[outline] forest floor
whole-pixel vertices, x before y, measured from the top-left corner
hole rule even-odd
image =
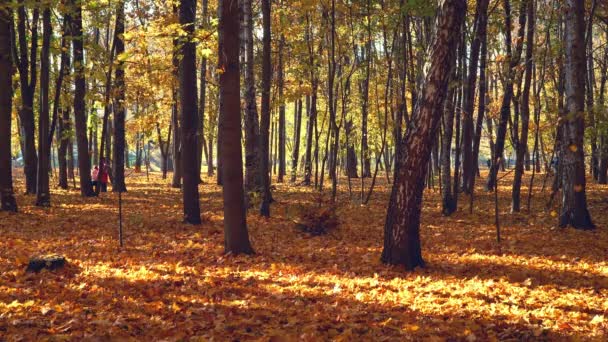
[[[589,207],[598,229],[590,232],[556,228],[556,212],[544,208],[549,193],[538,194],[544,175],[538,175],[531,213],[509,214],[511,176],[502,179],[499,194],[502,242],[496,243],[493,196],[478,187],[473,215],[468,213],[468,198],[461,195],[460,209],[450,218],[442,217],[439,190],[426,190],[421,228],[423,253],[428,267],[411,272],[380,264],[388,190],[384,176],[379,176],[377,190],[366,207],[348,199],[348,189],[342,184],[338,210],[340,225],[329,235],[312,237],[296,230],[294,222],[302,208],[313,208],[316,196],[312,188],[276,183],[271,219],[262,219],[253,209],[247,218],[255,256],[223,256],[222,190],[210,180],[200,187],[204,225],[195,227],[182,224],[181,194],[155,173],[147,181],[145,173],[128,177],[128,193],[123,194],[125,248],[118,249],[117,194],[107,193],[98,198],[82,199],[77,191],[52,189],[52,208],[43,209],[33,206],[34,196],[23,196],[23,179],[16,179],[20,214],[0,213],[0,341],[33,340],[259,340],[445,340],[604,340],[608,331],[608,229],[608,187],[592,184],[588,186]],[[25,265],[32,255],[55,253],[66,256],[69,265],[62,270],[25,273]],[[360,180],[354,180],[353,191],[359,192]]]

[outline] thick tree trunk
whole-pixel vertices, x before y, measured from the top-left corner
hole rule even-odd
[[[113,164],[112,169],[113,173],[112,192],[125,192],[126,190],[124,171],[125,164],[125,80],[124,61],[119,57],[117,63],[115,73],[115,80],[114,119],[114,141],[113,156],[112,160]],[[122,36],[124,32],[124,10],[125,2],[120,0],[117,5],[116,25],[114,41],[115,45],[116,57],[124,53],[125,47]]]
[[[35,204],[42,207],[49,207],[51,203],[49,184],[50,149],[48,137],[49,133],[49,116],[50,64],[50,42],[52,33],[51,18],[51,12],[48,4],[44,6],[43,13],[43,27],[42,46],[40,60],[40,89],[38,139],[38,161],[36,194],[37,196]]]
[[[577,0],[567,0],[565,15],[566,36],[565,43],[565,85],[566,107],[567,113],[562,125],[561,157],[559,163],[561,168],[562,192],[562,205],[559,223],[561,227],[571,226],[578,229],[591,229],[595,227],[591,220],[587,205],[585,188],[586,186],[583,143],[585,126],[583,116],[579,114],[585,111],[585,81],[586,67],[584,35],[585,26],[584,15],[584,3]]]
[[[270,0],[262,0],[263,30],[263,52],[262,75],[262,97],[261,108],[260,131],[260,173],[262,192],[262,200],[260,208],[260,214],[266,217],[270,217],[270,206],[271,196],[270,192],[269,161],[269,145],[270,107],[271,65],[271,7]]]
[[[183,29],[186,33],[181,42],[181,55],[179,71],[180,118],[182,150],[181,161],[183,180],[182,192],[183,196],[184,222],[197,225],[201,223],[198,185],[200,179],[197,154],[197,129],[198,125],[196,67],[196,46],[194,40],[194,28],[196,9],[196,0],[180,0],[179,19]]]
[[[96,195],[92,187],[90,173],[90,157],[88,153],[87,131],[86,127],[85,96],[86,88],[84,64],[84,45],[82,25],[82,4],[74,0],[70,0],[73,7],[72,10],[74,15],[72,23],[73,44],[74,64],[74,113],[75,119],[76,139],[78,151],[78,160],[81,195],[87,197]]]
[[[13,89],[12,85],[13,63],[11,56],[11,23],[13,19],[11,11],[8,8],[0,9],[0,89],[4,89],[0,93],[0,210],[6,211],[17,212],[18,209],[13,190],[12,167],[11,140],[12,134],[11,130],[12,120],[12,103]]]
[[[225,70],[220,76],[220,110],[222,118],[220,128],[223,138],[221,147],[224,160],[224,164],[222,169],[224,184],[223,190],[224,214],[225,254],[252,254],[253,250],[250,243],[248,234],[244,193],[241,136],[240,88],[239,53],[239,9],[236,1],[221,1],[220,3],[220,38],[219,65]]]
[[[393,186],[386,218],[382,259],[383,263],[401,265],[410,270],[418,266],[424,266],[421,250],[419,232],[422,199],[424,183],[420,181],[426,177],[427,165],[447,95],[447,87],[455,62],[455,52],[466,12],[466,0],[445,0],[438,18],[436,38],[432,46],[431,64],[426,80],[421,99],[421,104],[416,107],[401,148],[399,166]]]

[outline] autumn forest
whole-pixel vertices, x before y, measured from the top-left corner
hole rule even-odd
[[[605,340],[608,336],[608,216],[608,125],[608,2],[599,0],[0,0],[0,341],[162,340],[167,341],[388,341]]]

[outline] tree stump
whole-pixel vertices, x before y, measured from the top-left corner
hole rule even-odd
[[[66,263],[65,257],[57,255],[43,255],[45,256],[40,256],[30,259],[29,263],[26,269],[26,272],[33,272],[37,273],[44,269],[50,270],[54,270],[59,269],[64,267]]]

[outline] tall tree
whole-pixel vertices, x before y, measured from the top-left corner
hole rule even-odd
[[[112,170],[113,172],[112,191],[117,192],[122,192],[126,191],[124,170],[125,166],[125,118],[126,114],[125,105],[125,79],[124,60],[121,56],[125,51],[124,37],[125,23],[125,1],[119,0],[117,6],[115,36],[114,41],[117,60],[115,74],[115,85],[114,114],[114,130],[113,132],[114,138],[113,159],[112,157],[113,166]]]
[[[37,82],[37,58],[38,36],[39,9],[36,3],[33,9],[32,19],[29,23],[30,35],[30,46],[28,51],[27,25],[28,19],[28,14],[26,8],[26,4],[24,0],[19,0],[17,27],[18,37],[18,47],[19,53],[15,61],[20,76],[21,106],[19,110],[19,115],[23,133],[24,143],[23,149],[24,157],[24,166],[26,185],[26,194],[36,194],[37,172],[37,159],[35,141],[35,119],[33,110],[35,90]]]
[[[191,224],[201,224],[198,186],[200,177],[198,164],[197,149],[198,149],[197,138],[198,117],[197,106],[196,55],[196,46],[194,40],[194,36],[196,9],[196,0],[181,0],[179,11],[179,21],[186,34],[180,42],[181,54],[179,73],[179,83],[182,154],[181,158],[183,177],[183,188],[184,222]]]
[[[283,182],[283,179],[286,174],[286,124],[285,113],[286,111],[284,95],[285,81],[284,82],[285,73],[283,53],[284,55],[285,38],[282,33],[279,40],[278,55],[278,75],[277,79],[278,87],[279,108],[278,127],[278,155],[279,159],[278,182]]]
[[[432,45],[431,64],[426,80],[421,99],[413,114],[402,144],[398,171],[393,186],[386,218],[384,237],[384,248],[382,254],[382,261],[388,264],[403,265],[408,271],[418,266],[424,266],[421,250],[419,232],[422,197],[424,185],[420,180],[425,179],[427,168],[420,166],[427,165],[447,95],[447,88],[451,73],[455,63],[455,53],[466,11],[466,0],[446,0],[441,7],[437,24],[435,41]]]
[[[222,118],[220,127],[223,136],[221,149],[224,160],[222,171],[224,184],[223,188],[224,216],[225,252],[230,254],[253,253],[248,234],[246,219],[246,210],[244,200],[242,155],[241,136],[240,91],[239,38],[239,7],[237,1],[227,0],[220,0],[220,18],[219,27],[220,35],[219,68],[224,71],[220,74],[220,108]]]
[[[302,118],[302,100],[298,99],[294,104],[294,122],[293,143],[292,158],[291,173],[291,177],[290,181],[295,182],[296,180],[300,149],[301,122]]]
[[[271,66],[271,7],[270,0],[262,0],[263,32],[262,81],[262,97],[261,108],[260,131],[260,173],[262,192],[262,199],[260,209],[260,214],[267,217],[270,216],[270,204],[271,200],[269,166],[269,133],[271,109],[270,106]]]
[[[522,95],[520,103],[521,127],[521,134],[516,143],[516,161],[512,192],[512,203],[511,208],[512,212],[520,212],[520,198],[522,178],[524,171],[524,160],[528,144],[528,139],[530,115],[530,105],[529,101],[533,68],[534,34],[535,21],[534,16],[534,1],[528,0],[527,7],[527,25],[525,63],[525,76]]]
[[[11,143],[12,105],[13,88],[12,84],[13,66],[11,51],[12,46],[11,31],[12,13],[9,7],[0,6],[0,89],[4,89],[0,93],[0,210],[17,212],[18,208],[13,192],[12,165]]]
[[[52,32],[51,15],[50,4],[46,3],[43,10],[43,28],[42,45],[40,61],[40,96],[39,107],[40,105],[38,132],[38,166],[37,170],[36,205],[44,207],[50,206],[49,172],[50,160],[50,143],[48,139],[49,131],[49,114],[50,66],[50,48]]]
[[[585,54],[585,24],[584,13],[585,9],[584,2],[576,0],[565,0],[565,61],[564,65],[566,108],[566,116],[561,119],[561,131],[562,137],[560,154],[562,193],[562,205],[559,223],[560,227],[571,226],[578,229],[593,229],[594,227],[587,207],[584,156],[584,137],[585,125],[584,121],[586,61]]]
[[[515,53],[512,52],[511,19],[511,7],[510,0],[504,0],[503,5],[505,13],[505,35],[506,57],[506,63],[508,63],[504,84],[503,95],[500,111],[500,115],[496,139],[494,145],[493,158],[486,185],[486,190],[492,190],[497,179],[498,169],[500,164],[504,164],[503,156],[506,139],[507,126],[511,113],[511,104],[514,94],[513,86],[516,68],[519,64],[523,47],[524,36],[526,20],[526,6],[527,0],[521,2],[519,18],[519,27]]]
[[[486,33],[487,21],[487,15],[489,0],[478,0],[475,15],[474,31],[475,35],[471,47],[469,68],[464,90],[464,102],[462,130],[463,169],[462,171],[464,191],[468,193],[472,191],[473,178],[477,170],[474,157],[473,148],[473,137],[474,133],[473,116],[478,64],[482,42]]]
[[[82,1],[78,0],[70,0],[70,6],[73,14],[72,27],[71,31],[73,36],[74,76],[74,101],[73,105],[75,121],[76,137],[78,152],[78,161],[81,195],[86,197],[95,196],[92,186],[90,172],[90,157],[88,152],[87,129],[85,106],[86,85],[84,63],[84,40],[82,24]]]
[[[259,140],[259,124],[256,100],[255,71],[254,54],[253,23],[252,0],[243,0],[243,8],[245,24],[245,40],[246,58],[244,85],[245,83],[245,99],[246,103],[245,116],[245,187],[248,192],[260,190],[259,150],[260,145]]]

